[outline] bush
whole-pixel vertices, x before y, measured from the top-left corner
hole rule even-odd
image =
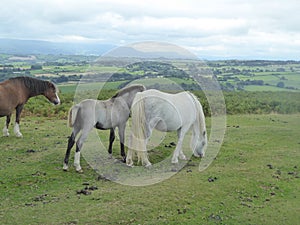
[[[300,113],[300,102],[299,100],[300,96],[300,92],[224,92],[224,95],[226,103],[227,113],[230,114],[258,114],[279,113],[283,114],[292,113]]]
[[[300,92],[248,92],[242,91],[240,92],[223,92],[225,101],[227,114],[258,114],[279,113],[283,114],[294,113],[300,113]],[[62,104],[58,106],[52,106],[45,97],[41,96],[31,98],[25,106],[23,115],[33,115],[49,117],[57,117],[61,119],[67,119],[69,110],[73,103],[74,93],[69,93],[67,94],[60,94],[60,97]],[[198,97],[203,107],[204,112],[207,117],[211,115],[210,109],[212,106],[210,106],[205,95],[202,91],[194,91],[193,93]],[[104,100],[110,98],[116,93],[116,90],[102,90],[97,99]],[[214,106],[217,110],[219,106]],[[219,104],[216,100],[215,104]]]

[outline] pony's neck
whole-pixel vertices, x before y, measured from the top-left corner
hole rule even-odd
[[[136,91],[128,93],[129,97],[127,99],[127,103],[129,108],[131,108],[133,103],[133,101],[136,95],[139,91]]]
[[[119,97],[123,98],[127,105],[129,109],[130,109],[133,102],[134,96],[132,92],[129,92]]]
[[[40,95],[44,95],[44,91],[38,90],[30,90],[29,88],[28,92],[29,90],[29,97],[28,95],[29,98],[34,97]]]
[[[30,84],[30,86],[29,86],[25,84],[26,89],[27,87],[28,92],[28,96],[29,98],[34,97],[40,95],[44,95],[44,94],[46,90],[46,81],[38,80],[40,81],[36,81],[34,84]]]

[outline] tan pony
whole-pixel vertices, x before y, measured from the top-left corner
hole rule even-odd
[[[19,126],[20,120],[20,116],[23,108],[28,99],[35,96],[39,95],[43,95],[51,102],[56,105],[60,104],[60,100],[57,94],[57,89],[55,85],[51,82],[38,79],[30,77],[14,77],[16,78],[11,78],[0,83],[0,117],[6,116],[6,122],[5,126],[3,130],[3,136],[9,136],[8,128],[13,110],[16,110],[16,118],[15,123],[14,132],[17,137],[22,137]]]

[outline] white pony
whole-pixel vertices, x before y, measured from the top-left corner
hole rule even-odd
[[[133,101],[131,114],[132,116],[132,132],[130,140],[130,145],[127,154],[126,162],[128,166],[132,166],[134,153],[137,153],[138,159],[146,167],[151,165],[148,159],[146,147],[148,141],[154,128],[164,132],[177,131],[178,137],[178,142],[172,157],[172,163],[178,163],[178,156],[180,159],[187,160],[182,150],[182,146],[184,137],[187,132],[192,128],[192,136],[190,145],[195,157],[204,157],[205,150],[207,145],[207,136],[204,113],[201,104],[193,94],[189,92],[183,92],[175,94],[170,94],[158,91],[158,90],[151,89],[143,92],[137,93]]]

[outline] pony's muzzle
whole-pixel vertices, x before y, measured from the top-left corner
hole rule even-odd
[[[194,155],[195,157],[200,158],[204,158],[205,153],[204,155],[204,153],[199,153],[195,152]]]
[[[60,105],[61,102],[60,101],[59,97],[57,96],[58,97],[51,102],[55,105]]]
[[[54,100],[53,103],[55,105],[60,105],[60,101],[56,100]]]

